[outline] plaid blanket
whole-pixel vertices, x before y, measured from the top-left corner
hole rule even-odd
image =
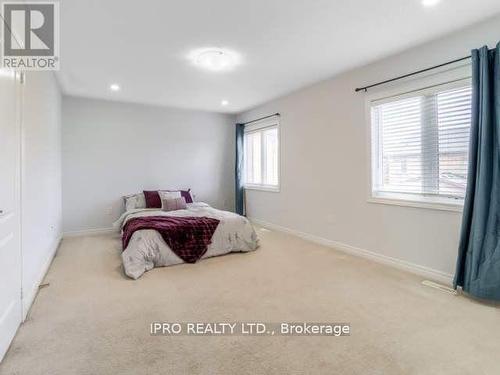
[[[125,250],[134,232],[138,230],[151,229],[158,231],[164,240],[173,252],[187,263],[194,263],[202,257],[206,253],[208,246],[211,242],[212,237],[219,223],[219,220],[206,217],[178,217],[151,216],[130,219],[124,226],[122,240],[123,250]]]

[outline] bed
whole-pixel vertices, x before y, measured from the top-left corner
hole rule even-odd
[[[184,220],[211,220],[215,225],[215,230],[207,242],[206,250],[200,258],[201,259],[217,256],[234,252],[249,252],[257,249],[259,245],[259,240],[253,227],[247,218],[231,212],[216,209],[203,202],[186,203],[186,208],[170,211],[165,211],[158,208],[154,209],[138,208],[127,209],[115,223],[115,227],[121,231],[123,244],[122,260],[125,274],[132,279],[138,279],[146,272],[156,267],[161,267],[179,264],[185,262],[167,243],[169,239],[160,231],[153,229],[140,229],[148,227],[147,222],[154,221],[169,220],[175,222],[175,218],[184,218]],[[142,226],[135,225],[131,230],[132,224],[142,223]]]

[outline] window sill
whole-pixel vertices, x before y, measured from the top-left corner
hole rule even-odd
[[[377,196],[373,196],[369,197],[367,201],[370,203],[401,206],[406,207],[420,208],[438,210],[444,211],[461,212],[463,211],[463,203],[452,203],[447,201],[439,200],[434,201],[424,200],[396,198],[383,197]]]
[[[246,190],[250,190],[261,191],[278,193],[280,192],[280,188],[279,187],[265,186],[252,185],[250,186],[245,186],[244,189]]]

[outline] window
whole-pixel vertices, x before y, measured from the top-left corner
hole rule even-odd
[[[371,102],[372,172],[372,197],[376,198],[420,202],[431,204],[462,205],[466,190],[469,135],[471,120],[471,111],[472,91],[469,79],[451,83],[438,85],[430,88]]]
[[[279,126],[277,118],[273,118],[270,120],[250,124],[245,127],[244,136],[244,180],[246,188],[250,188],[275,191],[279,190]]]

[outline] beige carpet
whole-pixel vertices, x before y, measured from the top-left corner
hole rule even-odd
[[[232,255],[205,260],[200,263],[153,270],[137,281],[126,279],[121,270],[118,239],[111,236],[82,237],[64,240],[46,279],[50,286],[41,289],[28,320],[21,328],[0,368],[0,374],[135,374],[453,374],[500,374],[500,309],[422,286],[419,277],[360,259],[280,233],[259,230],[263,246],[254,253]],[[151,337],[148,324],[153,321],[291,321],[350,322],[353,334],[348,337]]]

